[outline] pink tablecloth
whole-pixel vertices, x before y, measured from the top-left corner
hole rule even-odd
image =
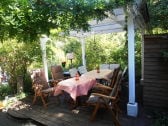
[[[63,90],[70,94],[70,95],[74,101],[76,101],[76,97],[78,96],[87,95],[88,91],[95,85],[96,85],[96,80],[97,79],[93,78],[82,76],[83,77],[79,77],[79,80],[75,80],[75,78],[65,79],[67,80],[60,81],[55,89],[54,95],[57,95],[61,93],[62,91]]]
[[[85,73],[83,74],[82,75],[82,76],[86,76],[98,79],[101,79],[110,80],[113,74],[113,70],[105,69],[100,69],[100,71],[101,72],[97,73],[97,70],[93,70]]]

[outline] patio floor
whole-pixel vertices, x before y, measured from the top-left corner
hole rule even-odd
[[[77,108],[73,110],[69,109],[69,104],[63,100],[62,99],[59,103],[56,97],[50,97],[49,102],[48,108],[45,109],[40,101],[36,103],[36,104],[32,106],[31,104],[32,100],[32,97],[29,97],[21,101],[12,109],[8,109],[8,114],[13,117],[20,119],[32,120],[39,123],[39,125],[52,126],[113,126],[113,123],[111,117],[111,113],[105,110],[102,110],[98,111],[98,113],[94,122],[89,122],[89,118],[92,112],[93,108],[84,106],[77,107]],[[145,112],[141,106],[139,106],[139,113],[137,118],[127,116],[126,113],[125,108],[126,110],[126,104],[123,102],[121,106],[122,110],[122,112],[119,117],[119,119],[121,126],[152,126],[152,119],[148,116],[147,116]]]

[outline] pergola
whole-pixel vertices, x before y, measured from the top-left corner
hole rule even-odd
[[[126,26],[125,17],[125,13],[124,8],[118,8],[113,10],[113,16],[112,13],[108,12],[107,15],[108,13],[108,18],[103,19],[105,20],[99,21],[95,20],[89,21],[90,29],[90,31],[89,32],[77,31],[79,32],[75,31],[70,31],[70,36],[76,37],[80,39],[82,47],[82,57],[83,65],[86,66],[85,51],[85,37],[92,35],[99,34],[105,34],[109,33],[120,32],[124,31],[124,27]]]
[[[144,35],[144,32],[146,25],[145,25],[148,19],[148,15],[146,3],[142,0],[136,0],[135,4],[134,5],[130,5],[127,9],[121,7],[121,8],[112,9],[114,10],[111,12],[107,12],[108,16],[109,17],[101,21],[99,21],[93,20],[89,22],[90,26],[90,31],[88,32],[79,31],[81,32],[74,31],[70,31],[70,36],[78,37],[80,39],[82,48],[82,61],[84,66],[86,66],[85,51],[85,37],[89,36],[93,34],[103,34],[108,33],[121,32],[125,30],[125,26],[127,25],[127,29],[128,35],[127,34],[128,40],[128,64],[129,84],[129,98],[127,106],[127,113],[128,115],[136,117],[138,113],[138,104],[135,100],[135,33],[136,31],[134,30],[138,29],[140,30],[142,35]],[[140,79],[143,79],[143,41],[142,44],[142,78]],[[127,15],[127,20],[126,18]]]
[[[135,4],[128,6],[128,8],[117,8],[112,10],[112,12],[107,12],[108,16],[109,17],[101,21],[99,21],[93,20],[89,22],[90,26],[90,31],[88,32],[79,31],[81,32],[74,31],[70,31],[70,36],[73,36],[79,38],[81,42],[82,50],[82,61],[84,66],[86,66],[85,51],[85,37],[86,37],[92,34],[102,34],[109,33],[120,32],[124,31],[124,28],[127,24],[127,28],[128,36],[127,34],[128,40],[128,64],[129,84],[129,98],[127,106],[127,113],[128,115],[136,117],[138,113],[138,104],[135,100],[135,30],[139,28],[143,36],[145,28],[145,25],[148,19],[148,15],[146,3],[142,0],[136,0]],[[143,78],[143,43],[142,41],[142,80]],[[128,16],[127,17],[127,18],[124,17]]]

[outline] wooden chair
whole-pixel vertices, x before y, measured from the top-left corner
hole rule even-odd
[[[126,78],[125,78],[128,68],[127,66],[126,66],[123,71],[122,74],[122,78],[121,82],[120,87],[119,85],[119,90],[121,93],[121,85],[122,87],[121,83],[122,85],[123,83],[124,82]]]
[[[47,106],[47,98],[48,96],[53,94],[54,88],[55,87],[50,87],[47,81],[46,82],[45,74],[43,69],[39,69],[32,72],[34,73],[31,75],[32,81],[32,87],[34,91],[34,96],[32,104],[35,104],[36,101],[39,96],[42,101],[44,107],[46,108]]]
[[[77,68],[71,68],[70,70],[69,68],[70,77],[75,77],[78,72]]]
[[[112,87],[113,88],[115,83],[117,79],[118,74],[120,70],[120,68],[115,68],[113,74],[112,78],[111,79],[108,83],[107,85],[101,84],[103,83],[98,83],[92,88],[92,92],[99,93],[108,94],[111,89],[112,91]]]
[[[109,64],[100,64],[100,69],[109,69]]]
[[[85,66],[79,66],[78,69],[80,75],[81,75],[87,72],[87,70]]]
[[[87,101],[87,103],[89,106],[91,106],[89,105],[94,106],[94,111],[92,113],[90,120],[92,121],[94,120],[98,110],[101,108],[106,108],[106,109],[111,111],[112,115],[112,119],[114,123],[115,126],[120,126],[118,119],[118,114],[120,110],[118,105],[119,99],[118,92],[118,88],[120,84],[122,76],[122,72],[120,71],[117,77],[117,79],[114,86],[111,91],[109,95],[105,95],[100,93],[92,93]]]
[[[108,85],[109,87],[113,88],[115,83],[117,79],[118,74],[120,70],[120,67],[115,67],[117,68],[114,68],[113,76],[112,76],[111,80]]]
[[[112,89],[113,88],[117,80],[118,75],[120,70],[120,67],[116,68],[115,67],[113,74],[111,81],[110,81],[108,86],[98,83],[96,85],[94,88],[97,89],[93,92],[99,93],[108,94],[111,88]],[[122,73],[122,78],[121,76],[122,79],[120,83],[121,83],[124,81],[126,72],[127,72],[127,67],[125,67]],[[121,92],[121,84],[119,86],[119,92]]]
[[[126,66],[123,71],[122,75],[122,79],[124,79],[128,69],[128,67]]]
[[[111,70],[116,69],[120,67],[120,64],[109,64],[109,69],[113,69]]]
[[[64,76],[62,67],[59,65],[54,65],[56,66],[51,66],[51,72],[52,80],[50,80],[50,84],[51,82],[53,86],[56,86],[59,81],[66,79]]]

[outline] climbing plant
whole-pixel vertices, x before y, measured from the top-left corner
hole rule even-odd
[[[132,1],[134,0],[56,0],[58,1],[52,0],[6,0],[4,1],[0,1],[0,37],[1,41],[5,39],[10,37],[11,38],[17,37],[17,40],[28,41],[37,40],[39,34],[43,33],[48,34],[50,34],[50,29],[53,28],[57,29],[60,28],[63,32],[68,31],[73,29],[78,30],[79,30],[83,29],[84,31],[89,30],[89,27],[88,20],[94,19],[101,20],[108,16],[105,12],[110,11],[114,8],[122,6],[126,6],[128,2]]]

